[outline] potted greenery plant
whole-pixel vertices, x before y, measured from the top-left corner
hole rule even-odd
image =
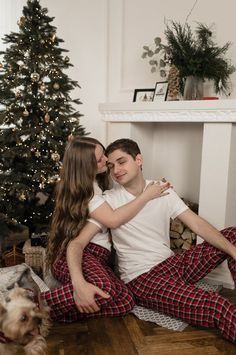
[[[216,93],[222,92],[226,95],[230,88],[229,76],[235,71],[235,67],[224,57],[229,48],[232,43],[228,42],[220,48],[213,40],[213,34],[210,28],[203,24],[199,23],[198,24],[194,35],[190,27],[187,23],[183,25],[177,22],[173,21],[168,25],[166,27],[165,33],[167,44],[167,46],[163,46],[162,50],[166,50],[166,57],[168,57],[168,62],[175,66],[177,68],[180,81],[180,88],[185,100],[186,99],[201,99],[203,95],[203,83],[204,79],[212,80],[214,84],[214,88]]]
[[[231,44],[228,42],[222,47],[216,45],[212,38],[212,32],[209,27],[199,23],[196,29],[196,36],[194,36],[188,23],[183,26],[179,23],[172,21],[170,25],[165,29],[165,34],[169,49],[170,61],[178,68],[181,81],[186,80],[185,85],[185,98],[191,98],[191,94],[188,90],[188,81],[195,80],[195,82],[203,81],[205,79],[213,80],[216,93],[221,92],[226,93],[229,89],[229,77],[235,70],[234,66],[224,57]],[[198,96],[202,95],[196,91],[193,93]],[[202,97],[194,97],[198,99]]]

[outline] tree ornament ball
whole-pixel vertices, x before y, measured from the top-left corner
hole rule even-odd
[[[41,91],[45,91],[46,90],[46,86],[43,82],[43,84],[41,84],[40,89]]]
[[[50,119],[50,117],[49,113],[46,113],[44,119],[45,122],[48,123],[49,123]]]
[[[23,116],[26,117],[30,116],[29,115],[29,110],[28,112],[26,108],[23,112]]]
[[[61,87],[60,86],[59,83],[54,83],[53,86],[54,89],[57,90]]]
[[[32,78],[30,79],[34,82],[38,82],[40,78],[40,76],[37,72],[33,72],[30,77]]]
[[[68,56],[65,57],[65,62],[69,62],[69,60],[70,60]]]

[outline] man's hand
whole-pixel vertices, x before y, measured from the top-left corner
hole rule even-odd
[[[89,283],[85,281],[82,286],[78,287],[74,287],[74,297],[75,303],[80,313],[93,313],[99,311],[100,309],[95,300],[95,295],[98,295],[106,299],[110,298],[110,295],[109,295],[99,288],[90,283]]]

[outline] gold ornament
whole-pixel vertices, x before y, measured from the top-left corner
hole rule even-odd
[[[26,20],[24,16],[20,17],[19,21],[17,23],[19,27],[26,25],[25,24],[25,20]]]
[[[46,181],[50,184],[52,184],[57,180],[57,176],[50,176],[52,177],[48,177],[48,181]]]
[[[46,86],[43,82],[40,87],[41,92],[42,91],[46,91]]]
[[[44,188],[45,187],[45,183],[43,182],[39,184],[39,188]]]
[[[23,112],[23,116],[26,117],[30,116],[29,115],[29,110],[28,112],[26,108]]]
[[[51,37],[52,42],[54,42],[56,38],[56,33],[53,33],[52,35],[52,39]]]
[[[60,159],[60,156],[58,152],[57,151],[51,154],[51,156],[52,160],[57,161],[61,160]]]
[[[43,142],[44,141],[46,140],[46,136],[42,133],[40,134],[40,138]]]
[[[33,72],[30,77],[32,78],[30,79],[34,82],[38,82],[40,78],[40,76],[37,72]]]
[[[26,196],[23,192],[19,195],[18,199],[21,201],[25,201],[26,200]]]
[[[44,117],[44,121],[47,123],[49,123],[50,119],[50,116],[48,112],[47,112]]]
[[[36,157],[40,157],[41,155],[40,151],[38,150],[36,150],[35,155]]]
[[[59,83],[54,83],[53,86],[54,89],[57,90],[61,87],[60,86]]]
[[[16,98],[21,98],[23,95],[22,91],[20,90],[15,93]]]

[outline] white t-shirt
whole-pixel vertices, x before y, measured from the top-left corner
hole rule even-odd
[[[170,240],[169,236],[170,218],[174,219],[181,213],[188,209],[185,204],[172,189],[168,189],[169,194],[164,197],[154,199],[148,202],[142,210],[131,220],[118,228],[112,230],[112,238],[118,257],[118,265],[121,279],[126,283],[140,275],[148,271],[154,266],[162,262],[173,254],[170,248]],[[116,184],[112,189],[105,192],[104,197],[114,210],[115,209],[133,200],[135,197],[126,190],[123,186]],[[146,185],[150,182],[151,181],[146,181]]]
[[[87,220],[95,224],[99,227],[101,228],[102,232],[97,233],[91,240],[91,242],[99,245],[109,250],[111,250],[111,245],[107,228],[102,225],[98,222],[91,218]],[[94,195],[90,202],[89,203],[88,208],[89,206],[89,213],[91,213],[99,207],[105,202],[105,200],[102,194],[103,194],[102,190],[100,188],[97,183],[94,183]]]

